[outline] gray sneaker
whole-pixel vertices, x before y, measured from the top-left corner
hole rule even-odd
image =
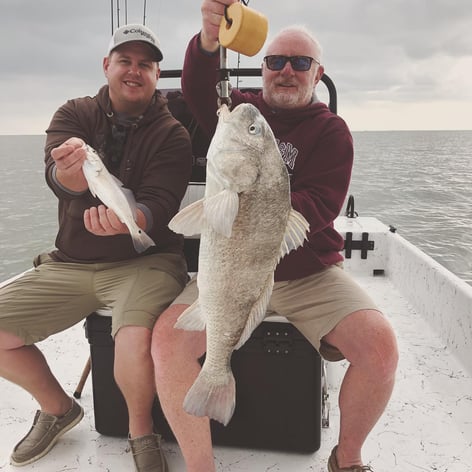
[[[160,444],[161,436],[157,434],[148,435],[139,437],[133,439],[129,439],[129,443],[135,464],[136,472],[168,472],[168,466],[164,454],[162,453]]]
[[[21,441],[15,446],[10,459],[11,464],[15,466],[21,466],[29,464],[39,459],[48,453],[62,435],[80,422],[84,415],[82,407],[72,399],[72,407],[67,413],[59,417],[45,413],[39,410],[36,413],[31,429]]]

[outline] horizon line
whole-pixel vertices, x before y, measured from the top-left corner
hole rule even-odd
[[[436,129],[350,129],[351,132],[425,132],[429,131],[434,132],[455,132],[472,131],[472,128],[450,129],[441,129]],[[0,133],[0,137],[17,136],[46,136],[46,133],[22,133],[24,134],[16,133]]]

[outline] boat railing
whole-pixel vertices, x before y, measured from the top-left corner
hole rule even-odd
[[[337,91],[333,80],[325,73],[321,76],[321,81],[325,85],[329,95],[328,106],[333,113],[337,113]],[[261,77],[261,68],[232,68],[228,70],[231,77]],[[182,73],[182,69],[171,69],[169,70],[162,70],[160,74],[160,78],[165,79],[173,79],[180,78]]]

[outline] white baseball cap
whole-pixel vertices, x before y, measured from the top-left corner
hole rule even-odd
[[[116,29],[110,41],[108,48],[108,55],[117,47],[123,44],[134,41],[141,41],[150,45],[153,49],[155,53],[155,58],[156,62],[160,62],[163,58],[158,38],[150,29],[143,25],[139,24],[128,24]]]

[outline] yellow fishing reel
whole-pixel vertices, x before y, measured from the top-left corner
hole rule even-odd
[[[221,46],[248,56],[253,56],[259,52],[264,44],[268,31],[268,21],[266,17],[260,13],[248,7],[247,4],[236,2],[225,9],[225,15],[220,24],[219,35],[219,41]]]

